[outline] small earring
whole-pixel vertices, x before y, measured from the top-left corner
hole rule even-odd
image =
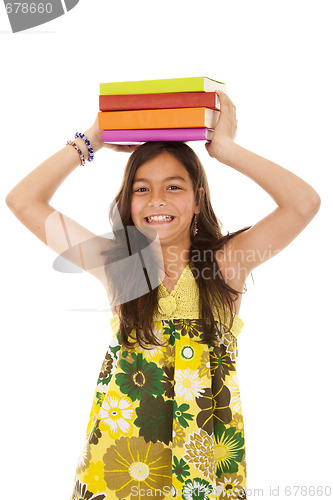
[[[194,236],[196,236],[198,232],[197,223],[197,214],[195,214],[194,223]]]

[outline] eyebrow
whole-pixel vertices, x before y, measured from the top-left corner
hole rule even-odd
[[[186,181],[183,177],[179,176],[171,176],[173,177],[168,177],[163,180],[165,181],[176,180],[180,180],[184,182],[186,182]],[[139,178],[135,180],[134,179],[133,184],[143,181],[144,182],[149,182],[149,180],[144,178]]]

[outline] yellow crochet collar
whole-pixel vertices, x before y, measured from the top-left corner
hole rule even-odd
[[[158,302],[153,314],[153,320],[157,321],[183,318],[188,319],[196,319],[200,318],[199,307],[199,289],[190,267],[192,262],[191,260],[183,271],[171,293],[168,292],[162,282],[160,281],[157,298]],[[242,330],[244,323],[239,316],[234,315],[234,320],[231,332],[236,338]],[[112,330],[116,333],[119,329],[119,318],[117,314],[110,319]],[[223,307],[220,311],[221,318],[227,321],[227,325],[229,324],[230,310],[226,307],[226,313],[227,319],[223,314]],[[218,315],[216,309],[213,308],[214,319],[218,322]]]

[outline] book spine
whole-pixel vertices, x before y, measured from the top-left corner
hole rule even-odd
[[[205,140],[207,137],[207,131],[210,129],[202,128],[191,128],[187,129],[155,129],[123,130],[102,130],[102,138],[103,142],[130,142],[163,141],[184,141]]]
[[[98,112],[99,126],[99,130],[140,129],[182,128],[199,128],[203,127],[210,128],[215,128],[218,118],[220,112],[204,108],[179,108],[175,109],[151,110],[117,111]],[[213,118],[207,122],[208,113]]]
[[[194,92],[192,93],[176,93],[154,94],[110,95],[99,95],[99,105],[100,111],[132,110],[147,109],[160,109],[183,108],[204,107],[212,109],[220,110],[216,92]]]
[[[188,78],[182,78],[154,80],[132,81],[121,82],[101,83],[100,86],[100,95],[109,95],[120,94],[124,95],[131,94],[146,94],[188,92],[201,92],[205,91],[205,77],[190,77]],[[222,82],[216,82],[217,84],[224,85]]]

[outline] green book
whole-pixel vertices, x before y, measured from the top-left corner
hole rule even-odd
[[[201,77],[191,77],[153,80],[131,81],[122,82],[100,83],[100,95],[114,95],[137,94],[151,94],[166,93],[189,92],[213,92],[216,90],[221,90],[226,91],[226,84],[203,76]]]

